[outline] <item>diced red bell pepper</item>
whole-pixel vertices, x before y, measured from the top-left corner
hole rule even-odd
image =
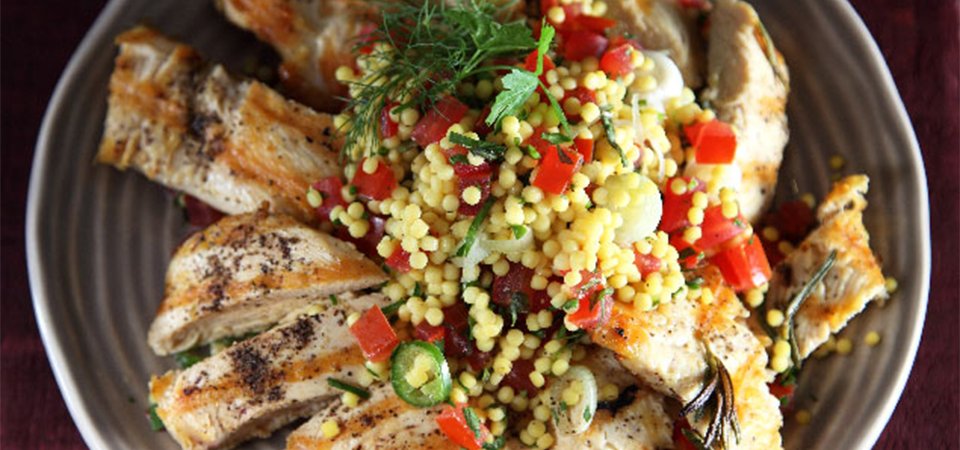
[[[402,273],[406,273],[411,270],[410,261],[410,254],[397,245],[394,250],[385,261],[385,264],[395,271]]]
[[[703,222],[700,226],[702,231],[702,236],[696,243],[699,248],[708,252],[715,247],[728,241],[739,235],[745,231],[747,227],[742,216],[738,216],[732,219],[729,219],[723,216],[721,205],[715,205],[707,208],[704,212],[704,218]]]
[[[322,203],[315,210],[319,219],[325,222],[330,222],[330,212],[337,206],[347,207],[347,204],[342,196],[342,192],[343,184],[341,180],[338,176],[331,176],[319,180],[312,185],[314,189],[322,194]]]
[[[734,160],[737,144],[737,138],[731,127],[727,124],[716,119],[706,122],[698,122],[683,128],[688,141],[695,148],[696,162],[702,164],[729,164]]]
[[[771,269],[760,240],[755,235],[739,245],[731,247],[712,257],[710,261],[719,268],[725,281],[738,292],[745,291],[752,288],[759,287],[771,279]]]
[[[677,178],[672,178],[667,180],[663,194],[663,211],[661,221],[659,226],[660,230],[670,233],[679,229],[684,228],[690,225],[689,221],[687,218],[688,212],[692,205],[692,197],[695,192],[706,192],[706,184],[695,178],[683,177],[681,178],[687,185],[687,189],[685,193],[681,195],[674,194],[671,185]]]
[[[428,111],[424,115],[416,124],[411,134],[411,139],[422,147],[440,141],[446,134],[451,125],[460,121],[466,114],[469,108],[454,97],[448,96],[438,102]]]
[[[225,214],[216,209],[204,202],[194,197],[187,194],[182,194],[188,222],[193,226],[205,228],[223,218]]]
[[[464,408],[469,407],[463,403],[455,406],[445,405],[442,411],[435,419],[440,429],[447,437],[451,441],[455,444],[468,450],[480,450],[489,434],[489,432],[483,423],[479,424],[479,430],[475,433],[467,423],[465,416]]]
[[[591,31],[574,31],[565,34],[562,43],[562,54],[567,60],[574,61],[579,61],[591,56],[600,58],[607,47],[608,43],[608,39],[602,35]]]
[[[618,46],[609,48],[602,56],[600,62],[600,68],[612,78],[616,78],[624,76],[632,72],[633,68],[632,57],[635,50],[633,46],[627,42]]]
[[[373,174],[369,174],[362,170],[363,160],[358,165],[351,184],[357,187],[358,195],[376,200],[382,200],[390,196],[397,186],[397,182],[392,169],[386,162],[379,162],[376,170]]]
[[[525,56],[524,65],[524,69],[525,69],[531,72],[536,72],[537,59],[539,53],[537,49]],[[549,56],[550,55],[544,55],[543,60],[542,72],[539,78],[542,83],[547,84],[546,73],[550,70],[555,69],[555,64]]]
[[[504,377],[501,384],[512,387],[517,392],[524,391],[531,395],[536,394],[538,390],[531,380],[529,375],[534,369],[534,365],[532,361],[527,359],[518,359],[513,362],[511,371]]]
[[[635,264],[644,279],[650,274],[661,271],[663,267],[663,261],[660,259],[650,254],[643,254],[635,250]]]
[[[544,151],[540,151],[541,157],[537,172],[533,180],[532,184],[547,193],[558,194],[565,192],[571,181],[573,176],[579,169],[583,161],[583,156],[577,152],[552,145]]]
[[[374,306],[365,312],[350,328],[351,333],[356,338],[365,358],[374,362],[382,362],[389,358],[393,350],[399,343],[399,339],[386,317],[378,306]]]
[[[387,103],[382,111],[380,121],[380,134],[382,139],[388,139],[397,135],[399,128],[399,124],[391,119],[390,114],[390,110],[396,106],[394,103]]]
[[[443,326],[436,326],[430,325],[426,320],[422,320],[414,329],[414,335],[416,339],[432,343],[438,341],[443,340],[445,336],[445,330]]]
[[[778,399],[782,401],[785,398],[789,400],[791,396],[792,397],[795,387],[794,385],[784,385],[775,381],[774,383],[768,383],[768,387],[771,394]]]
[[[593,158],[594,147],[594,143],[593,139],[589,138],[582,138],[578,137],[574,139],[574,146],[578,152],[582,157],[584,164],[592,162]]]
[[[362,24],[357,35],[357,41],[361,46],[359,50],[360,54],[370,54],[373,50],[373,43],[376,39],[374,34],[377,29],[377,25],[372,23],[367,22],[367,23]]]
[[[575,98],[579,101],[581,105],[585,105],[587,103],[596,103],[597,101],[596,94],[591,90],[583,86],[579,86],[572,90],[566,91],[561,102],[562,105],[568,98]],[[578,114],[574,114],[564,111],[566,118],[575,124],[581,120],[581,116]]]

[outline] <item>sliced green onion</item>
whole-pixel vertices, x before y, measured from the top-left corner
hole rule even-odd
[[[371,393],[365,389],[333,378],[327,378],[328,385],[334,388],[349,392],[365,400],[371,398]]]
[[[448,364],[442,352],[433,344],[422,341],[412,341],[399,344],[391,356],[391,383],[397,395],[406,402],[417,407],[427,407],[434,406],[448,399],[452,388],[452,381]],[[406,382],[406,376],[413,368],[417,359],[421,355],[427,356],[431,362],[429,373],[431,379],[421,387],[415,387]]]

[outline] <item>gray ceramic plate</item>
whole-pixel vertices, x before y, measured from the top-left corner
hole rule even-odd
[[[106,106],[108,80],[115,51],[111,38],[137,22],[146,22],[199,48],[206,56],[235,68],[256,44],[217,15],[209,1],[114,0],[104,10],[69,63],[50,102],[37,145],[29,196],[27,235],[30,279],[38,323],[56,378],[71,413],[87,444],[94,448],[176,448],[166,434],[151,432],[144,416],[147,378],[173,364],[152,355],[145,342],[146,328],[162,295],[164,273],[169,256],[186,231],[182,217],[161,188],[136,175],[93,164]],[[810,426],[799,426],[789,420],[784,432],[788,448],[869,448],[876,440],[894,408],[910,372],[922,328],[928,292],[930,252],[926,182],[917,142],[889,72],[868,32],[851,7],[840,1],[757,0],[756,6],[791,68],[793,82],[789,110],[792,138],[781,174],[781,195],[795,190],[823,195],[830,183],[829,156],[840,153],[849,161],[845,171],[869,173],[872,181],[866,220],[875,251],[882,257],[885,272],[900,280],[900,290],[884,308],[872,307],[846,331],[858,342],[868,330],[881,330],[884,339],[876,349],[858,345],[852,355],[812,362],[804,371],[798,398],[815,416]],[[252,444],[250,448],[280,448],[280,436],[266,444]]]

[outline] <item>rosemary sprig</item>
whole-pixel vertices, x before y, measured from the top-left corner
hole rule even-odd
[[[381,21],[377,29],[367,35],[356,49],[358,54],[361,47],[374,49],[368,54],[361,57],[363,65],[377,68],[367,76],[350,84],[354,88],[354,97],[349,100],[347,109],[351,114],[347,122],[346,140],[341,156],[348,159],[357,145],[367,142],[372,149],[379,146],[377,129],[381,112],[391,99],[402,99],[399,110],[424,107],[435,103],[467,78],[503,68],[483,63],[495,58],[514,56],[531,50],[537,46],[530,29],[522,20],[502,24],[496,19],[497,9],[488,2],[463,0],[451,6],[444,2],[384,2],[380,4]],[[387,49],[378,44],[388,44]]]
[[[690,430],[690,432],[705,449],[713,448],[714,444],[719,448],[724,448],[728,439],[726,434],[728,428],[733,430],[736,441],[740,442],[740,428],[735,407],[736,401],[731,377],[720,359],[708,350],[708,368],[704,386],[691,401],[684,405],[680,413],[682,417],[692,413],[698,418],[703,416],[709,409],[710,417],[706,433],[702,438],[696,431]]]
[[[793,298],[786,308],[784,325],[787,330],[787,336],[791,351],[791,358],[795,367],[800,368],[802,363],[802,359],[796,337],[794,318],[805,300],[812,294],[813,290],[823,279],[833,266],[836,260],[837,254],[837,250],[832,250],[825,260],[810,279]]]

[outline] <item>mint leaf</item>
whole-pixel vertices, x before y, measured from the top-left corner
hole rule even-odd
[[[492,126],[500,122],[504,116],[516,114],[526,101],[534,92],[539,84],[539,81],[536,74],[519,68],[514,68],[512,71],[503,77],[502,81],[504,88],[497,96],[489,114],[486,120],[486,124]]]

